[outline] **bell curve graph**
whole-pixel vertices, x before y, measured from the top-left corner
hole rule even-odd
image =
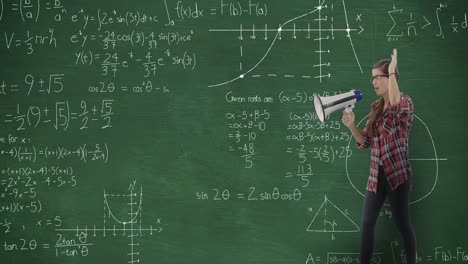
[[[274,50],[275,46],[281,38],[282,34],[288,33],[292,33],[294,38],[296,38],[296,32],[303,32],[307,33],[307,38],[310,38],[311,34],[319,35],[313,40],[318,42],[318,49],[314,53],[318,53],[318,64],[314,64],[313,67],[318,69],[318,75],[313,77],[321,82],[325,78],[331,78],[331,73],[324,73],[324,68],[332,66],[330,62],[324,62],[322,53],[330,53],[330,50],[325,50],[322,41],[331,39],[329,35],[324,36],[323,33],[331,34],[333,40],[335,32],[342,32],[346,34],[350,48],[354,54],[354,58],[361,73],[363,73],[363,71],[356,52],[351,33],[361,34],[364,30],[360,25],[359,28],[351,28],[348,18],[348,12],[346,8],[345,0],[341,0],[346,24],[346,28],[334,28],[333,20],[333,16],[324,16],[323,13],[326,9],[334,10],[334,4],[325,4],[326,0],[319,0],[318,6],[315,6],[313,10],[292,18],[282,23],[276,29],[268,29],[267,25],[262,29],[253,27],[244,29],[242,23],[238,29],[211,29],[208,31],[217,33],[222,32],[240,33],[239,39],[243,39],[242,34],[245,32],[254,34],[257,32],[261,32],[265,34],[264,40],[268,39],[267,34],[270,32],[276,32],[266,50],[261,57],[253,66],[244,68],[242,62],[239,63],[240,74],[236,74],[230,79],[208,85],[208,87],[216,87],[225,85],[245,78],[251,75]],[[317,28],[310,28],[310,22],[306,28],[296,28],[295,22],[311,17],[315,18],[313,20],[317,22]],[[330,21],[330,27],[323,27],[324,21]],[[242,44],[240,47],[240,57],[244,56]],[[310,78],[313,76],[303,76],[306,78]],[[252,75],[254,77],[259,75]]]

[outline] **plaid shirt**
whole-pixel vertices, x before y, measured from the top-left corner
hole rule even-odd
[[[399,105],[389,106],[384,110],[377,122],[373,140],[371,140],[367,130],[369,126],[369,120],[367,120],[366,127],[363,131],[364,139],[362,143],[357,142],[357,147],[361,149],[365,149],[371,146],[371,156],[370,173],[367,185],[367,190],[373,192],[377,192],[377,185],[379,169],[379,165],[383,165],[384,171],[393,191],[402,183],[406,181],[410,181],[410,188],[412,191],[412,172],[409,160],[408,145],[408,139],[413,119],[413,104],[410,97],[402,94]],[[379,100],[372,103],[371,113],[377,110]]]

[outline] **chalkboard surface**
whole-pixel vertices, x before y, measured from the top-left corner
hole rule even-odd
[[[410,141],[410,156],[414,174],[414,189],[411,195],[411,220],[416,233],[418,263],[465,263],[468,259],[466,170],[468,79],[468,36],[468,1],[342,1],[188,0],[128,1],[0,0],[0,263],[227,263],[315,263],[358,263],[361,214],[370,162],[370,152],[357,149],[350,131],[341,123],[341,112],[334,112],[322,125],[313,110],[312,95],[330,96],[356,89],[363,91],[364,99],[355,106],[356,121],[363,129],[372,102],[378,99],[370,82],[372,65],[380,59],[389,58],[393,48],[397,48],[401,91],[412,98],[415,109]],[[405,263],[402,239],[395,226],[390,206],[382,207],[377,226],[373,263]]]

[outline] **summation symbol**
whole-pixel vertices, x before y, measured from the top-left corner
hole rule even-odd
[[[110,236],[114,237],[119,236],[125,237],[129,239],[129,244],[130,252],[126,254],[129,258],[128,263],[141,263],[139,250],[140,244],[137,239],[145,235],[152,235],[163,231],[161,225],[161,218],[157,219],[156,226],[143,227],[142,223],[143,199],[143,191],[141,185],[139,190],[135,190],[136,180],[128,186],[128,193],[120,194],[109,193],[104,190],[104,209],[103,224],[102,228],[96,226],[81,228],[78,227],[69,229],[56,229],[58,233],[71,232],[75,232],[77,237],[80,238],[80,242],[85,243],[90,234],[95,238],[100,232],[105,237]],[[124,204],[126,209],[116,208],[118,204]],[[85,244],[89,246],[93,244]]]

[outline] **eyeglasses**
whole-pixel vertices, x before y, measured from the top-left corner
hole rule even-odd
[[[378,80],[382,78],[383,77],[387,77],[390,75],[388,74],[378,74],[380,75],[372,76],[372,77],[370,81],[371,81],[372,84],[375,79],[376,79]]]

